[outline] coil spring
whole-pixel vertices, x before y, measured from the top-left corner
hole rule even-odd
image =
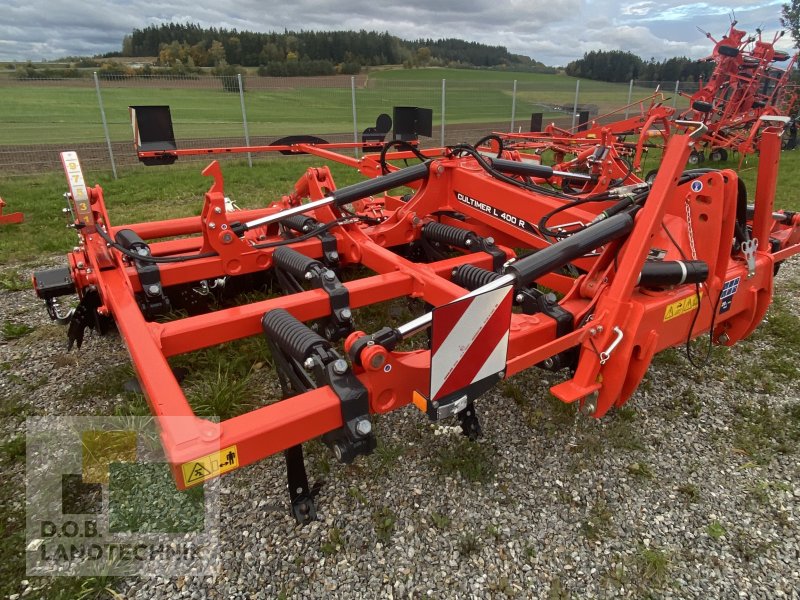
[[[452,276],[452,281],[468,290],[474,290],[495,280],[501,276],[497,273],[468,264],[464,264],[454,269]]]
[[[298,232],[305,233],[310,231],[315,228],[317,222],[314,218],[299,214],[287,217],[281,220],[279,224]]]
[[[473,232],[456,227],[436,222],[430,222],[423,227],[422,232],[423,237],[431,241],[435,241],[462,248],[468,248],[467,240],[476,240],[477,236]]]
[[[321,263],[300,253],[288,246],[280,246],[273,253],[273,259],[274,265],[289,272],[298,277],[302,277],[316,265],[320,270],[324,268]]]
[[[302,323],[284,309],[275,309],[265,313],[262,319],[262,326],[266,335],[278,345],[280,349],[286,352],[293,358],[302,363],[308,358],[316,347],[321,345],[328,349],[330,346],[329,342]]]

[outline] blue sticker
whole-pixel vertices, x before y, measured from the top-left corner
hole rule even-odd
[[[703,183],[699,180],[693,180],[691,184],[691,190],[696,193],[699,193],[703,188]]]
[[[728,311],[732,304],[732,300],[738,289],[741,277],[737,277],[724,283],[720,296],[720,306],[719,313],[721,314]]]

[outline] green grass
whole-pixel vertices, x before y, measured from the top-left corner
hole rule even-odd
[[[516,113],[520,126],[528,121],[532,112],[544,112],[547,119],[571,113],[577,80],[565,75],[556,75],[457,69],[400,69],[373,72],[355,91],[359,130],[374,124],[376,116],[383,112],[391,114],[393,106],[419,106],[433,109],[435,125],[441,123],[441,80],[446,79],[446,123],[511,121],[513,80],[518,80]],[[143,79],[123,86],[101,81],[101,91],[111,139],[124,142],[132,138],[127,106],[162,104],[170,105],[178,140],[211,137],[243,137],[243,129],[239,94],[226,92],[216,80],[204,79],[177,81]],[[95,142],[104,140],[96,91],[92,80],[77,80],[55,84],[0,78],[0,86],[9,91],[0,119],[0,126],[3,130],[2,145],[40,143],[44,137],[50,143]],[[274,80],[270,78],[249,77],[246,81],[245,101],[250,136],[277,137],[292,134],[327,134],[353,131],[352,96],[349,78],[343,78],[337,87],[307,78]],[[627,103],[628,85],[586,80],[580,80],[580,105],[594,105],[603,114]],[[633,98],[644,98],[652,90],[636,87]],[[552,111],[554,105],[560,106],[562,110]]]
[[[206,163],[181,163],[170,166],[124,170],[119,179],[114,180],[110,173],[86,174],[87,185],[99,184],[102,188],[111,223],[115,225],[199,215],[203,205],[204,195],[213,182],[200,174]],[[0,178],[1,194],[13,208],[26,214],[22,224],[0,225],[0,265],[32,261],[49,254],[64,254],[73,248],[77,240],[74,230],[66,228],[67,221],[60,212],[66,205],[62,196],[66,189],[66,180],[61,172],[41,175]],[[222,165],[226,194],[242,208],[254,208],[266,206],[288,192],[309,167],[329,164],[337,185],[341,186],[360,180],[360,174],[340,165],[308,157],[282,157],[265,161],[257,161],[251,170],[245,162],[227,161]],[[4,272],[0,284],[3,289],[15,289],[23,284],[17,271]]]

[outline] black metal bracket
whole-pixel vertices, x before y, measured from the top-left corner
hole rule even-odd
[[[310,488],[305,467],[302,445],[295,445],[285,450],[284,454],[287,470],[287,476],[292,514],[296,521],[301,525],[305,525],[317,519],[316,505],[314,497],[319,488],[315,486],[314,491]]]

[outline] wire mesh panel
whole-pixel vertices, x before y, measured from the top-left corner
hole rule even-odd
[[[444,144],[476,141],[490,132],[511,130],[520,131],[530,130],[532,113],[543,113],[543,125],[553,122],[568,129],[573,123],[576,83],[575,78],[527,74],[519,78],[514,95],[514,73],[490,71],[438,71],[434,69],[418,71],[396,70],[371,75],[315,77],[241,77],[251,145],[267,145],[287,136],[316,136],[332,142],[350,142],[375,124],[380,113],[392,115],[394,106],[410,106],[433,109],[433,137],[420,140],[424,146],[440,145],[442,122],[445,126]],[[60,169],[59,151],[78,150],[86,170],[111,168],[93,78],[54,79],[28,79],[0,78],[3,109],[0,113],[0,168],[5,175]],[[138,164],[133,145],[128,105],[170,105],[178,148],[245,146],[243,119],[238,78],[201,75],[177,76],[125,76],[100,74],[99,84],[114,157],[119,167]],[[675,82],[653,82],[609,83],[581,79],[577,111],[587,111],[591,120],[607,122],[625,118],[629,94],[634,105],[628,109],[631,115],[647,108],[643,101],[658,88],[666,97],[664,103],[681,111],[688,108],[688,96],[698,89],[698,83],[680,82],[679,96],[675,96]],[[356,124],[353,120],[353,87],[355,91]],[[443,113],[442,74],[446,76]],[[193,160],[208,160],[204,155]]]

